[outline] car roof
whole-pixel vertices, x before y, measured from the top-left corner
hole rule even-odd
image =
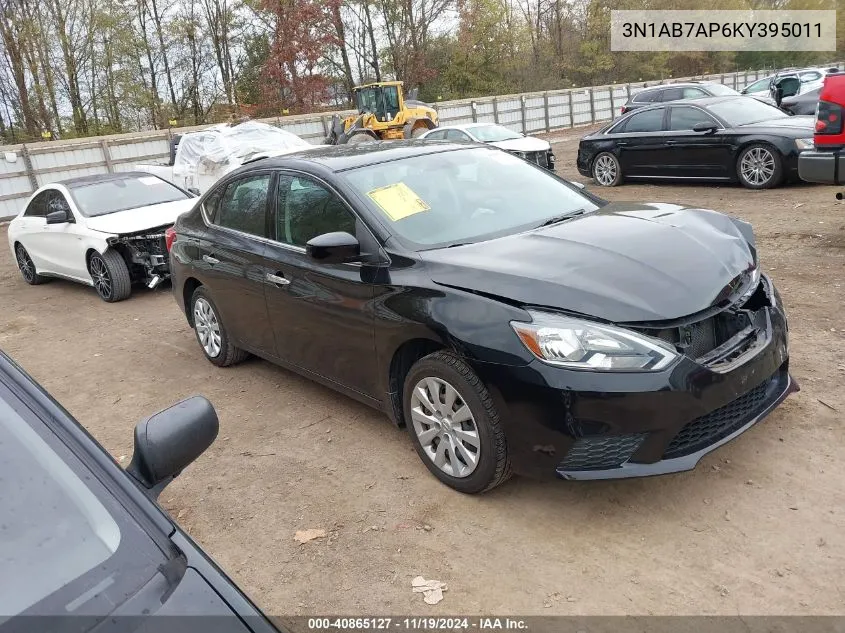
[[[737,95],[712,96],[697,98],[693,100],[681,100],[668,102],[652,103],[632,111],[632,113],[639,112],[649,109],[668,106],[668,105],[679,106],[688,106],[692,105],[707,106],[718,103],[740,99],[755,99],[752,97],[737,94]]]
[[[661,89],[681,87],[694,87],[718,84],[720,82],[710,81],[689,81],[685,82],[680,82],[665,84],[661,84],[654,86],[650,86],[636,93],[640,94],[644,92]]]
[[[251,167],[272,168],[292,167],[298,164],[309,163],[320,165],[331,171],[337,172],[364,166],[393,161],[415,156],[462,150],[480,146],[463,143],[452,143],[440,141],[410,140],[394,140],[350,145],[318,146],[312,149],[295,152],[275,157],[262,158],[247,164],[244,169]]]
[[[471,123],[453,124],[440,126],[430,131],[438,129],[455,129],[466,130],[475,128],[480,127],[495,126],[502,127],[507,127],[500,124],[493,122],[475,122]]]
[[[153,174],[141,171],[126,171],[120,172],[101,174],[95,174],[66,179],[50,183],[50,185],[60,184],[70,189],[75,187],[87,185],[95,183],[126,179],[126,178],[149,177],[158,177]]]

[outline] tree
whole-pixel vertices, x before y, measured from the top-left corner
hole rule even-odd
[[[284,106],[300,110],[317,107],[326,99],[330,78],[318,70],[325,49],[340,45],[333,27],[333,14],[335,7],[339,6],[341,0],[265,0],[262,7],[273,17],[273,31],[269,54],[265,66],[267,74],[278,83],[267,86],[267,99],[272,103],[281,101]]]

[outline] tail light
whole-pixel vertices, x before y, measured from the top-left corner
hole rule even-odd
[[[168,253],[171,251],[173,243],[176,241],[177,236],[176,231],[174,225],[165,230],[165,242]]]
[[[624,106],[621,108],[620,115],[622,115],[626,114],[628,110],[627,106]]]
[[[819,135],[834,135],[842,133],[843,125],[843,107],[837,104],[819,100],[817,108],[817,118],[815,126],[815,133]]]

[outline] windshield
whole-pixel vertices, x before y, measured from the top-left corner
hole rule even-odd
[[[342,174],[354,186],[374,212],[381,216],[399,238],[418,250],[480,241],[533,228],[547,220],[583,210],[592,211],[599,206],[572,187],[544,170],[501,150],[481,147],[428,154],[352,169]]]
[[[86,217],[96,217],[130,209],[187,199],[190,199],[187,194],[172,184],[151,174],[150,176],[130,176],[70,186],[70,190],[80,212]]]
[[[709,110],[724,120],[732,127],[747,125],[759,122],[788,117],[789,115],[778,108],[750,97],[742,97],[736,99],[709,104]]]
[[[375,114],[380,121],[386,118],[391,120],[395,117],[399,110],[399,95],[397,86],[381,86],[379,87],[364,88],[357,91],[358,108],[360,113],[369,112]]]
[[[78,612],[109,612],[155,573],[155,567],[164,560],[160,551],[88,469],[41,421],[25,419],[6,401],[0,389],[0,556],[0,616],[16,615],[25,611],[73,615]]]
[[[735,90],[725,85],[721,84],[711,84],[709,87],[711,94],[715,96],[723,96],[738,95],[739,93]]]
[[[497,125],[486,125],[482,126],[477,126],[467,129],[477,140],[483,142],[497,142],[522,138],[522,135],[511,130],[503,126]]]

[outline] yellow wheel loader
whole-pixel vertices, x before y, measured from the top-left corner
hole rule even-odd
[[[342,119],[336,114],[332,119],[331,126],[326,144],[352,144],[382,140],[392,140],[413,138],[438,125],[438,116],[435,110],[424,103],[416,100],[416,90],[412,91],[408,99],[403,98],[403,83],[399,81],[372,83],[355,87],[353,93],[359,114]]]

